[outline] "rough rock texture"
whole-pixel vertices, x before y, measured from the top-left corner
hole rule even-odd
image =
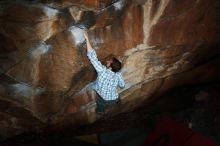
[[[88,28],[91,42],[101,61],[109,54],[116,54],[124,64],[122,72],[126,83],[126,88],[119,91],[123,102],[119,107],[107,108],[107,114],[112,115],[132,110],[144,104],[152,101],[168,90],[176,86],[219,80],[220,26],[220,2],[213,0],[197,0],[192,2],[181,0],[176,1],[168,0],[121,0],[117,1],[105,0],[85,1],[75,0],[43,1],[37,0],[32,2],[19,0],[12,2],[2,0],[0,4],[0,89],[0,124],[0,135],[2,139],[25,132],[44,132],[47,126],[57,129],[91,123],[99,119],[95,112],[96,105],[95,100],[84,88],[97,77],[95,71],[87,60],[83,35],[78,27],[84,26]]]

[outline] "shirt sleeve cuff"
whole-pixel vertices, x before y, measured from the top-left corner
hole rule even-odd
[[[94,55],[95,50],[91,50],[87,52],[87,55],[88,57]]]

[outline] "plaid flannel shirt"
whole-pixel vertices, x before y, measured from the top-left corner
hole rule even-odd
[[[91,50],[93,51],[88,51],[87,55],[91,63],[94,67],[97,72],[98,76],[92,87],[103,99],[108,100],[114,100],[118,98],[119,96],[117,92],[117,88],[118,86],[124,89],[125,83],[122,76],[120,72],[118,72],[116,73],[108,69],[106,66],[102,65],[100,61],[98,59],[95,50]]]

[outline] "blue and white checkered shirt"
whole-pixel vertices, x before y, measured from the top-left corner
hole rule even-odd
[[[117,92],[117,88],[118,86],[124,89],[125,83],[121,74],[121,73],[118,72],[116,73],[108,69],[106,66],[102,65],[100,61],[98,59],[95,50],[94,50],[87,52],[87,55],[90,61],[94,67],[98,74],[98,76],[92,87],[103,99],[108,100],[114,100],[118,98],[119,96]]]

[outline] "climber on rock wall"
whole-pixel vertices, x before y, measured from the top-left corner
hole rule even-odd
[[[92,89],[94,89],[95,90],[98,97],[97,102],[97,110],[96,108],[97,113],[103,114],[105,111],[105,106],[108,105],[112,105],[120,102],[120,98],[118,93],[117,92],[117,87],[123,88],[125,87],[125,83],[122,76],[120,72],[122,66],[120,61],[113,55],[109,56],[107,60],[105,61],[105,65],[102,64],[98,59],[95,51],[92,47],[89,40],[88,34],[85,30],[84,32],[84,36],[86,40],[87,50],[87,54],[88,58],[95,69],[97,73],[97,78],[92,84]]]

